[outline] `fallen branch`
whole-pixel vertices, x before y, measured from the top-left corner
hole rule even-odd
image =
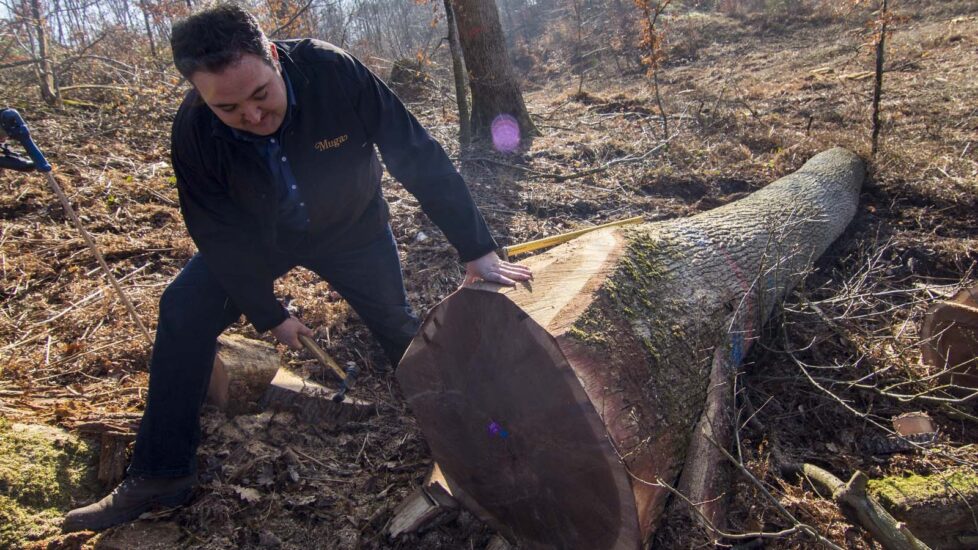
[[[867,476],[860,471],[855,472],[849,482],[845,483],[826,470],[810,464],[799,464],[788,468],[805,477],[819,490],[829,494],[850,521],[863,527],[887,550],[929,550],[929,547],[914,536],[904,523],[898,521],[891,515],[872,497],[866,493]]]
[[[130,88],[121,86],[86,84],[80,84],[71,86],[61,87],[60,92],[91,89],[104,89],[123,92],[131,92]]]
[[[785,537],[802,531],[801,525],[796,525],[790,528],[775,532],[730,533],[725,532],[713,525],[710,521],[699,509],[702,503],[695,503],[681,492],[658,478],[655,484],[665,488],[676,497],[686,504],[697,516],[700,520],[701,524],[716,536],[724,539],[733,540],[772,539]]]
[[[644,160],[653,154],[660,151],[668,144],[670,140],[666,140],[639,156],[627,156],[612,160],[598,167],[568,174],[540,172],[529,168],[504,162],[494,159],[486,157],[476,157],[464,159],[465,160],[479,162],[486,162],[522,171],[530,174],[529,179],[539,180],[540,179],[551,179],[558,183],[592,175],[606,171],[615,165],[636,162]]]
[[[842,550],[842,548],[826,538],[814,528],[801,522],[782,505],[779,500],[774,497],[761,481],[756,478],[744,465],[713,439],[707,436],[707,438],[740,472],[772,502],[781,514],[794,524],[794,526],[817,541],[824,546],[836,550]]]

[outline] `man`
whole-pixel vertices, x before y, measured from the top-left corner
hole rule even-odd
[[[219,5],[173,26],[171,42],[176,69],[194,85],[175,116],[172,132],[172,158],[185,223],[199,251],[163,293],[151,365],[148,397],[126,481],[97,503],[68,512],[62,530],[102,529],[134,518],[156,505],[173,506],[185,503],[196,481],[195,455],[200,436],[199,411],[205,397],[218,335],[243,313],[259,332],[270,330],[278,341],[298,350],[298,335],[313,332],[284,308],[273,294],[273,281],[299,264],[316,272],[348,301],[379,341],[392,365],[396,365],[419,325],[406,299],[396,247],[388,223],[388,210],[380,190],[381,168],[373,147],[377,145],[391,174],[419,199],[422,209],[443,231],[466,264],[466,281],[481,279],[511,285],[532,277],[528,269],[499,260],[496,244],[463,181],[444,152],[386,86],[354,57],[331,45],[311,39],[270,43],[252,16],[234,5]]]

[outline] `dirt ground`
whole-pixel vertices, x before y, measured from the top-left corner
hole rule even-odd
[[[891,38],[884,85],[882,142],[854,222],[787,302],[745,362],[739,449],[745,467],[769,489],[773,500],[740,475],[729,511],[731,532],[776,531],[790,527],[774,501],[845,548],[876,548],[865,531],[850,524],[830,502],[770,467],[771,453],[824,466],[845,479],[858,469],[873,477],[976,468],[978,436],[973,407],[926,399],[933,382],[919,362],[918,327],[928,305],[975,281],[978,236],[978,6],[949,0],[904,13]],[[635,161],[662,140],[659,119],[648,83],[640,72],[593,74],[578,95],[576,79],[536,79],[525,98],[543,135],[517,157],[466,156],[462,171],[502,246],[606,221],[642,214],[649,221],[693,214],[733,201],[798,167],[814,153],[838,144],[869,155],[872,60],[865,14],[845,13],[772,20],[712,16],[674,22],[676,28],[699,29],[674,39],[677,59],[660,74],[674,133],[667,150]],[[246,415],[231,419],[207,409],[199,458],[202,482],[189,506],[156,517],[179,527],[155,535],[187,548],[485,548],[494,532],[466,511],[450,514],[426,532],[388,541],[382,533],[394,507],[423,479],[431,464],[426,445],[378,348],[361,322],[311,273],[298,270],[279,281],[277,292],[341,362],[354,361],[364,373],[355,394],[376,404],[375,416],[337,426],[304,424],[287,413]],[[149,348],[97,269],[97,265],[40,174],[0,173],[0,414],[10,422],[56,425],[74,431],[96,425],[118,430],[135,426],[145,399]],[[97,93],[57,114],[38,102],[33,90],[3,86],[0,103],[22,111],[66,190],[147,324],[154,327],[159,295],[195,251],[178,213],[173,174],[168,164],[169,124],[184,89],[158,79],[144,81],[139,91]],[[458,286],[463,272],[448,244],[411,196],[389,179],[385,184],[411,302],[421,315]],[[931,448],[890,455],[872,451],[896,414],[926,410],[940,427],[937,443]],[[455,107],[440,93],[411,107],[457,160]],[[101,538],[57,538],[49,525],[24,537],[24,548],[95,546]],[[701,534],[664,527],[656,544],[664,548],[701,546]],[[287,353],[290,364],[305,375],[330,386],[330,378],[307,353]],[[812,540],[798,533],[764,541],[768,548],[811,548]],[[74,504],[86,503],[106,489],[88,485],[73,496]],[[559,178],[627,158],[587,177]],[[239,322],[231,331],[255,337],[250,326]]]

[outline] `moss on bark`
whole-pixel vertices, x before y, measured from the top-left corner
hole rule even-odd
[[[868,491],[888,509],[905,509],[937,500],[958,499],[963,498],[973,502],[978,498],[978,474],[961,470],[928,476],[912,475],[904,477],[894,476],[868,481]]]
[[[58,533],[62,514],[73,505],[73,498],[94,485],[95,454],[88,444],[60,429],[48,426],[15,424],[0,418],[0,548],[16,548],[26,541],[39,539]]]

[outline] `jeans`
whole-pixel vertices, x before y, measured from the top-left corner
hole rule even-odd
[[[216,351],[216,338],[242,315],[197,253],[164,292],[160,300],[158,328],[152,355],[147,403],[137,436],[129,473],[145,477],[174,477],[194,474],[196,467],[196,451],[200,438],[199,414],[205,399]],[[329,253],[328,257],[312,258],[282,255],[273,261],[279,277],[297,265],[306,267],[327,281],[352,307],[379,341],[392,364],[396,366],[419,326],[419,321],[407,302],[395,241],[389,227],[376,240],[355,249]]]

